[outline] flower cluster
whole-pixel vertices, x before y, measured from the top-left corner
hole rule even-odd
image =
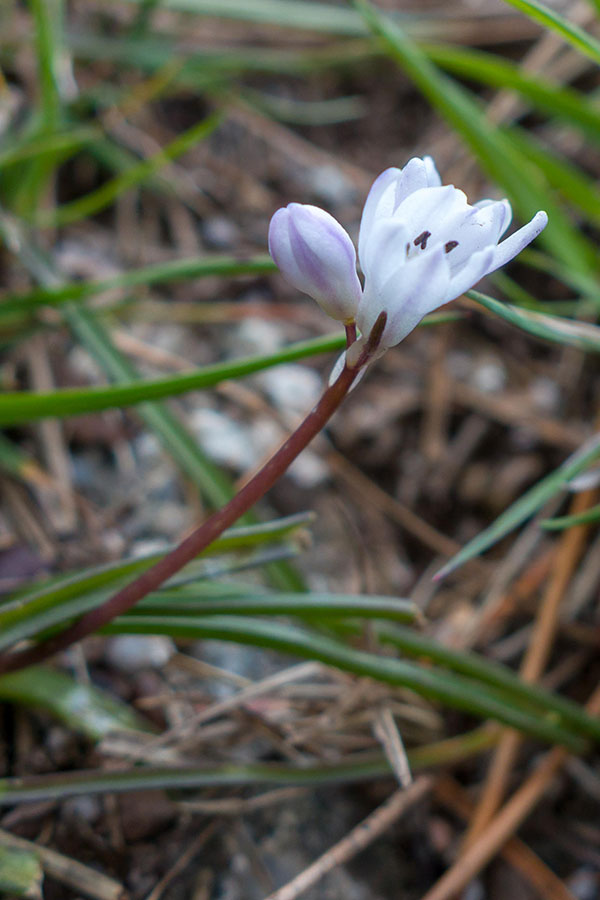
[[[508,200],[483,200],[470,206],[464,193],[451,185],[443,186],[432,158],[412,158],[403,169],[389,168],[375,180],[366,201],[360,225],[358,255],[365,282],[362,288],[356,269],[356,253],[349,235],[330,214],[314,206],[292,203],[274,213],[269,230],[269,253],[287,280],[299,290],[312,296],[329,316],[347,325],[355,322],[365,341],[383,311],[387,316],[377,355],[400,342],[427,314],[461,295],[485,276],[511,260],[541,232],[547,223],[546,212],[538,212],[529,223],[499,243],[513,216]]]

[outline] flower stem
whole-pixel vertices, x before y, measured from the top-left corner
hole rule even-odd
[[[19,651],[0,655],[0,674],[35,664],[91,634],[125,612],[181,569],[207,547],[256,503],[285,472],[298,455],[322,429],[341,403],[365,361],[365,353],[354,367],[345,366],[337,380],[326,390],[318,403],[299,426],[266,463],[226,505],[212,515],[179,545],[133,581],[120,590],[101,605],[87,613],[63,631],[43,642]]]

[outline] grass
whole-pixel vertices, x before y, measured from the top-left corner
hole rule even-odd
[[[31,0],[27,6],[9,2],[6,33],[0,39],[1,95],[19,94],[21,110],[7,120],[0,151],[0,229],[9,279],[0,303],[0,333],[7,353],[0,407],[0,469],[11,484],[25,485],[25,507],[57,488],[56,446],[69,454],[68,417],[129,410],[137,430],[157,436],[191,506],[217,508],[232,496],[236,485],[194,437],[183,407],[170,403],[195,391],[247,399],[245,378],[273,367],[341,351],[344,334],[314,334],[313,319],[289,321],[287,333],[299,336],[282,347],[200,363],[183,372],[148,375],[144,360],[130,360],[119,341],[131,322],[145,319],[148,296],[167,322],[197,298],[216,307],[250,288],[264,297],[277,291],[273,264],[264,252],[265,210],[301,183],[302,166],[322,166],[332,135],[344,151],[344,136],[357,135],[369,146],[370,79],[412,87],[413,97],[444,123],[456,153],[475,163],[496,192],[508,196],[520,221],[545,208],[551,223],[519,267],[495,281],[500,297],[471,290],[484,336],[511,335],[541,356],[558,350],[587,372],[600,349],[597,229],[599,221],[598,171],[569,148],[600,145],[600,108],[595,90],[516,60],[498,51],[445,40],[444,23],[415,13],[388,16],[367,0],[355,0],[351,7],[316,2],[171,0],[148,4],[112,1],[101,15],[83,4],[80,19],[60,0]],[[294,560],[306,546],[307,516],[277,519],[264,508],[246,518],[174,581],[107,626],[104,634],[160,635],[182,642],[217,640],[324,663],[353,685],[366,678],[416,710],[443,711],[444,730],[461,719],[493,720],[534,739],[584,753],[599,739],[598,721],[561,693],[540,688],[472,649],[449,649],[439,637],[427,634],[413,601],[393,595],[309,590]],[[38,782],[3,780],[0,799],[6,803],[147,788],[333,782],[379,777],[390,767],[382,760],[327,766],[223,766],[178,773],[150,765],[119,772],[55,773]],[[0,602],[0,648],[6,652],[24,640],[41,641],[92,608],[159,556],[159,552],[140,559],[124,558],[22,584]],[[600,510],[591,494],[589,508],[559,516],[543,512],[562,497],[574,478],[597,467],[600,452],[597,434],[567,457],[547,459],[544,470],[469,539],[438,573],[438,580],[492,550],[512,561],[508,535],[542,511],[536,539],[597,524]],[[0,698],[24,707],[41,708],[94,743],[119,726],[145,741],[150,723],[127,703],[85,681],[58,668],[31,668],[0,678]],[[33,335],[65,352],[76,346],[94,360],[107,383],[41,387],[20,372]],[[116,272],[94,262],[90,248],[127,222],[152,222],[163,257],[133,265],[115,258]],[[561,45],[593,82],[586,60],[599,61],[599,45],[594,36],[540,2],[508,1]],[[274,171],[268,152],[236,167],[220,159],[220,147],[234,143],[241,108],[269,123],[269,139],[288,162]],[[194,234],[216,208],[241,223],[234,247],[206,254]],[[512,100],[516,113],[497,123],[490,112],[490,90]],[[197,47],[207,16],[225,39],[218,48]],[[221,350],[225,338],[197,327],[191,332],[199,347]],[[489,730],[482,739],[458,741],[457,760],[490,746]],[[71,241],[86,263],[81,277],[63,263]],[[428,751],[415,742],[408,755],[417,767]],[[353,185],[344,202],[351,208],[364,186]],[[20,54],[28,54],[29,84],[20,72]],[[431,318],[442,342],[446,317]],[[36,34],[33,46],[23,44],[27,28]],[[444,757],[431,741],[433,766]]]

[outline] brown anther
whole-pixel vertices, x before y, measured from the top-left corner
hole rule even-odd
[[[447,242],[444,246],[445,252],[448,253],[452,250],[457,246],[459,242],[455,240],[452,240]]]
[[[420,246],[422,250],[426,249],[427,241],[431,235],[431,232],[427,231],[423,231],[420,235],[415,238],[413,242],[415,246]]]

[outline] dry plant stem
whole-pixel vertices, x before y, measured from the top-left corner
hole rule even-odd
[[[295,431],[256,474],[223,508],[212,515],[177,547],[139,577],[119,591],[103,604],[89,612],[65,630],[47,641],[26,649],[0,656],[0,674],[35,664],[91,634],[125,612],[181,569],[192,560],[265,495],[299,454],[322,429],[341,403],[350,388],[360,369],[370,356],[373,348],[372,344],[366,347],[356,365],[351,368],[346,366],[338,378],[325,392],[318,403]],[[378,344],[385,322],[373,329],[372,337]]]
[[[535,623],[534,630],[521,669],[521,678],[531,684],[538,680],[544,671],[553,643],[559,620],[560,606],[574,570],[580,557],[588,530],[586,525],[569,528],[563,535],[553,564],[547,589],[543,597]],[[465,838],[464,849],[471,845],[478,835],[489,823],[502,802],[521,740],[520,735],[513,730],[505,729],[494,754],[483,790]],[[575,496],[570,509],[571,514],[576,514],[588,508],[595,500],[596,492],[589,490]]]
[[[544,756],[536,770],[503,807],[494,819],[465,852],[421,900],[449,900],[472,880],[508,841],[546,791],[555,775],[560,769],[570,754],[563,748],[555,748]],[[598,716],[600,712],[600,686],[595,691],[585,708],[588,714]]]
[[[405,790],[398,790],[393,794],[341,840],[291,881],[268,896],[267,900],[295,900],[314,885],[337,866],[345,864],[387,829],[409,808],[426,794],[432,786],[432,777],[422,776]]]
[[[575,897],[560,878],[523,842],[519,838],[511,837],[502,849],[502,857],[523,875],[543,900],[575,900]],[[469,819],[473,811],[473,805],[469,800],[467,792],[450,776],[443,776],[436,781],[433,793],[437,801],[465,820]]]
[[[38,858],[45,874],[62,884],[68,886],[78,893],[96,900],[125,900],[129,895],[123,886],[113,879],[79,862],[42,845],[20,838],[7,831],[0,830],[0,846],[34,853]]]

